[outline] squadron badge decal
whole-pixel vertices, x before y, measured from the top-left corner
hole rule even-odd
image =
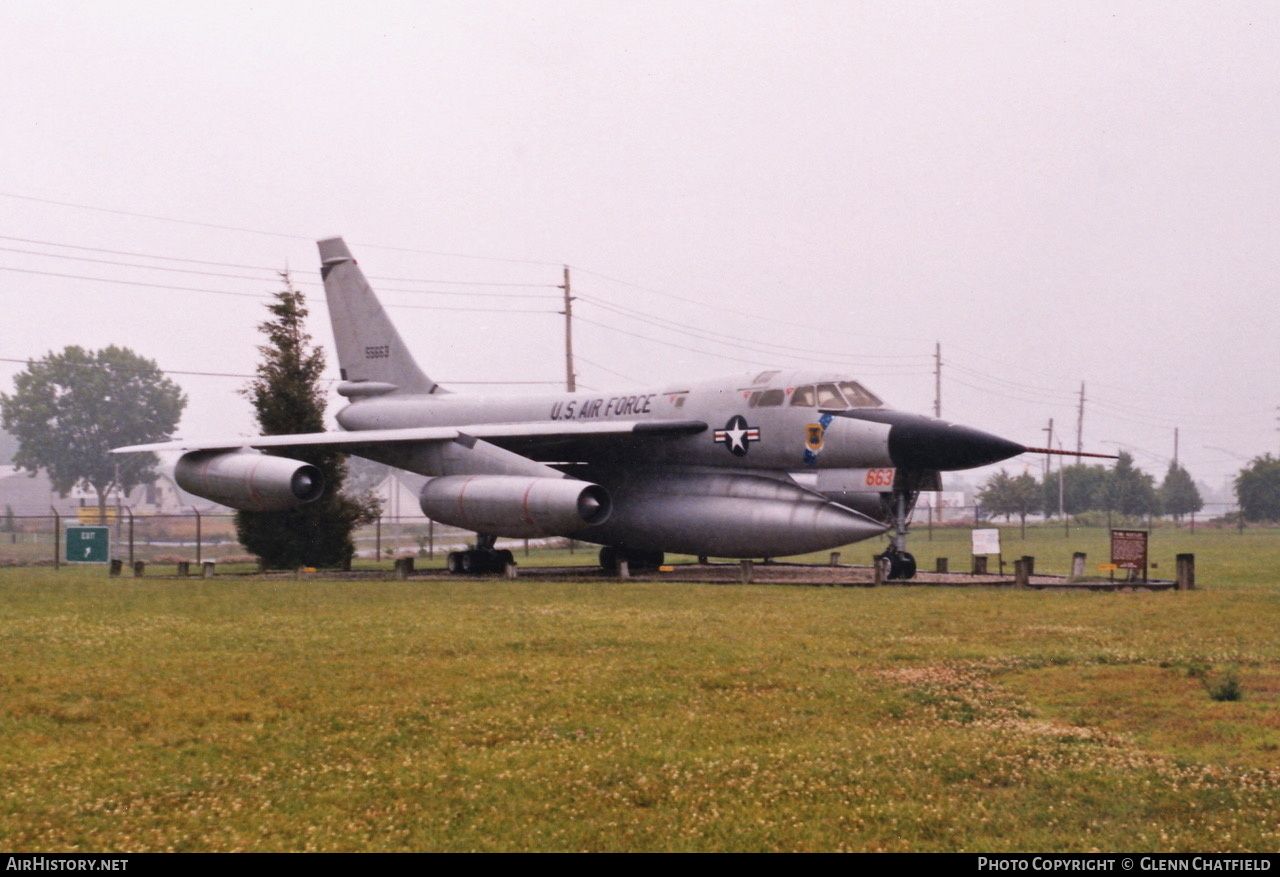
[[[740,415],[734,415],[726,424],[724,428],[715,430],[713,434],[713,440],[717,443],[723,443],[730,452],[739,457],[746,456],[751,442],[760,440],[760,428],[749,426],[745,418]]]
[[[806,448],[804,452],[804,461],[806,465],[816,465],[818,455],[824,446],[825,432],[833,420],[832,414],[823,414],[819,419],[819,423],[811,423],[806,426]]]

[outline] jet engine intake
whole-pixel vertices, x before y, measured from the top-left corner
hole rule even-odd
[[[322,473],[315,466],[296,460],[254,452],[236,451],[198,451],[186,454],[178,460],[175,469],[175,479],[178,485],[190,493],[239,510],[263,512],[288,510],[317,499],[323,494],[325,486]]]
[[[608,519],[612,505],[608,492],[598,485],[572,479],[494,475],[456,475],[432,478],[425,483],[420,495],[420,504],[424,513],[431,519],[486,535],[520,538],[568,535]]]

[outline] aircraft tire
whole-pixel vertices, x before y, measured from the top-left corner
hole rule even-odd
[[[641,552],[633,552],[628,555],[628,560],[634,569],[642,569],[649,570],[656,569],[661,566],[664,559],[664,553],[659,551],[645,551]]]
[[[459,552],[448,552],[446,563],[447,571],[451,574],[459,574],[461,571],[461,560]]]
[[[897,569],[892,577],[905,580],[913,579],[917,570],[917,565],[914,556],[908,552],[904,552],[895,559]]]
[[[507,565],[515,565],[515,559],[513,553],[507,549],[503,549],[495,552],[494,557],[494,566],[496,572],[503,572]]]
[[[604,571],[608,572],[614,572],[617,570],[618,554],[617,549],[611,546],[605,546],[600,550],[599,557],[599,564]]]
[[[908,552],[895,553],[889,550],[877,557],[877,562],[880,566],[883,578],[887,580],[909,580],[915,577],[917,566],[914,556]]]
[[[894,578],[895,564],[892,555],[887,552],[876,556],[875,561],[880,573],[881,580],[889,580]]]
[[[469,575],[476,572],[476,561],[475,552],[469,550],[459,553],[459,572],[465,575]]]

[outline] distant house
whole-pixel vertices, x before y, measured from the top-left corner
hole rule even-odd
[[[0,469],[0,514],[8,507],[18,516],[48,516],[54,508],[59,515],[75,516],[78,508],[95,508],[98,502],[96,492],[75,489],[65,497],[59,496],[42,470],[33,477],[26,471],[7,466]],[[193,508],[204,514],[232,514],[235,510],[195,496],[181,489],[169,474],[160,474],[154,483],[137,486],[122,502],[136,515],[173,515],[192,514]],[[372,488],[381,505],[383,518],[390,520],[399,519],[406,523],[425,522],[428,518],[422,513],[417,497],[426,478],[412,473],[391,471]],[[118,500],[113,493],[107,504],[114,507]]]
[[[49,516],[55,509],[59,515],[75,515],[79,508],[96,507],[98,502],[97,493],[74,489],[65,497],[59,496],[42,470],[33,476],[29,472],[13,467],[4,467],[0,472],[0,511],[11,509],[16,516]],[[170,476],[161,474],[153,484],[137,486],[122,502],[138,515],[191,514],[193,507],[203,514],[230,514],[232,510],[182,491]],[[117,499],[113,494],[108,501],[108,505],[116,505]]]
[[[372,490],[381,505],[383,519],[398,519],[407,523],[424,522],[428,519],[422,512],[418,499],[422,486],[427,479],[423,476],[401,471],[392,470]]]

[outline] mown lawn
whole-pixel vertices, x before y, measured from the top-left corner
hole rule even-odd
[[[1167,535],[1168,552],[1196,551],[1202,591],[1175,593],[1072,594],[981,589],[866,589],[516,582],[346,582],[245,578],[185,581],[108,579],[101,569],[0,571],[0,846],[16,851],[275,850],[1275,850],[1280,842],[1280,532],[1258,531]],[[1207,689],[1230,673],[1238,679],[1243,700],[1215,702]],[[934,556],[918,538],[916,556]]]

